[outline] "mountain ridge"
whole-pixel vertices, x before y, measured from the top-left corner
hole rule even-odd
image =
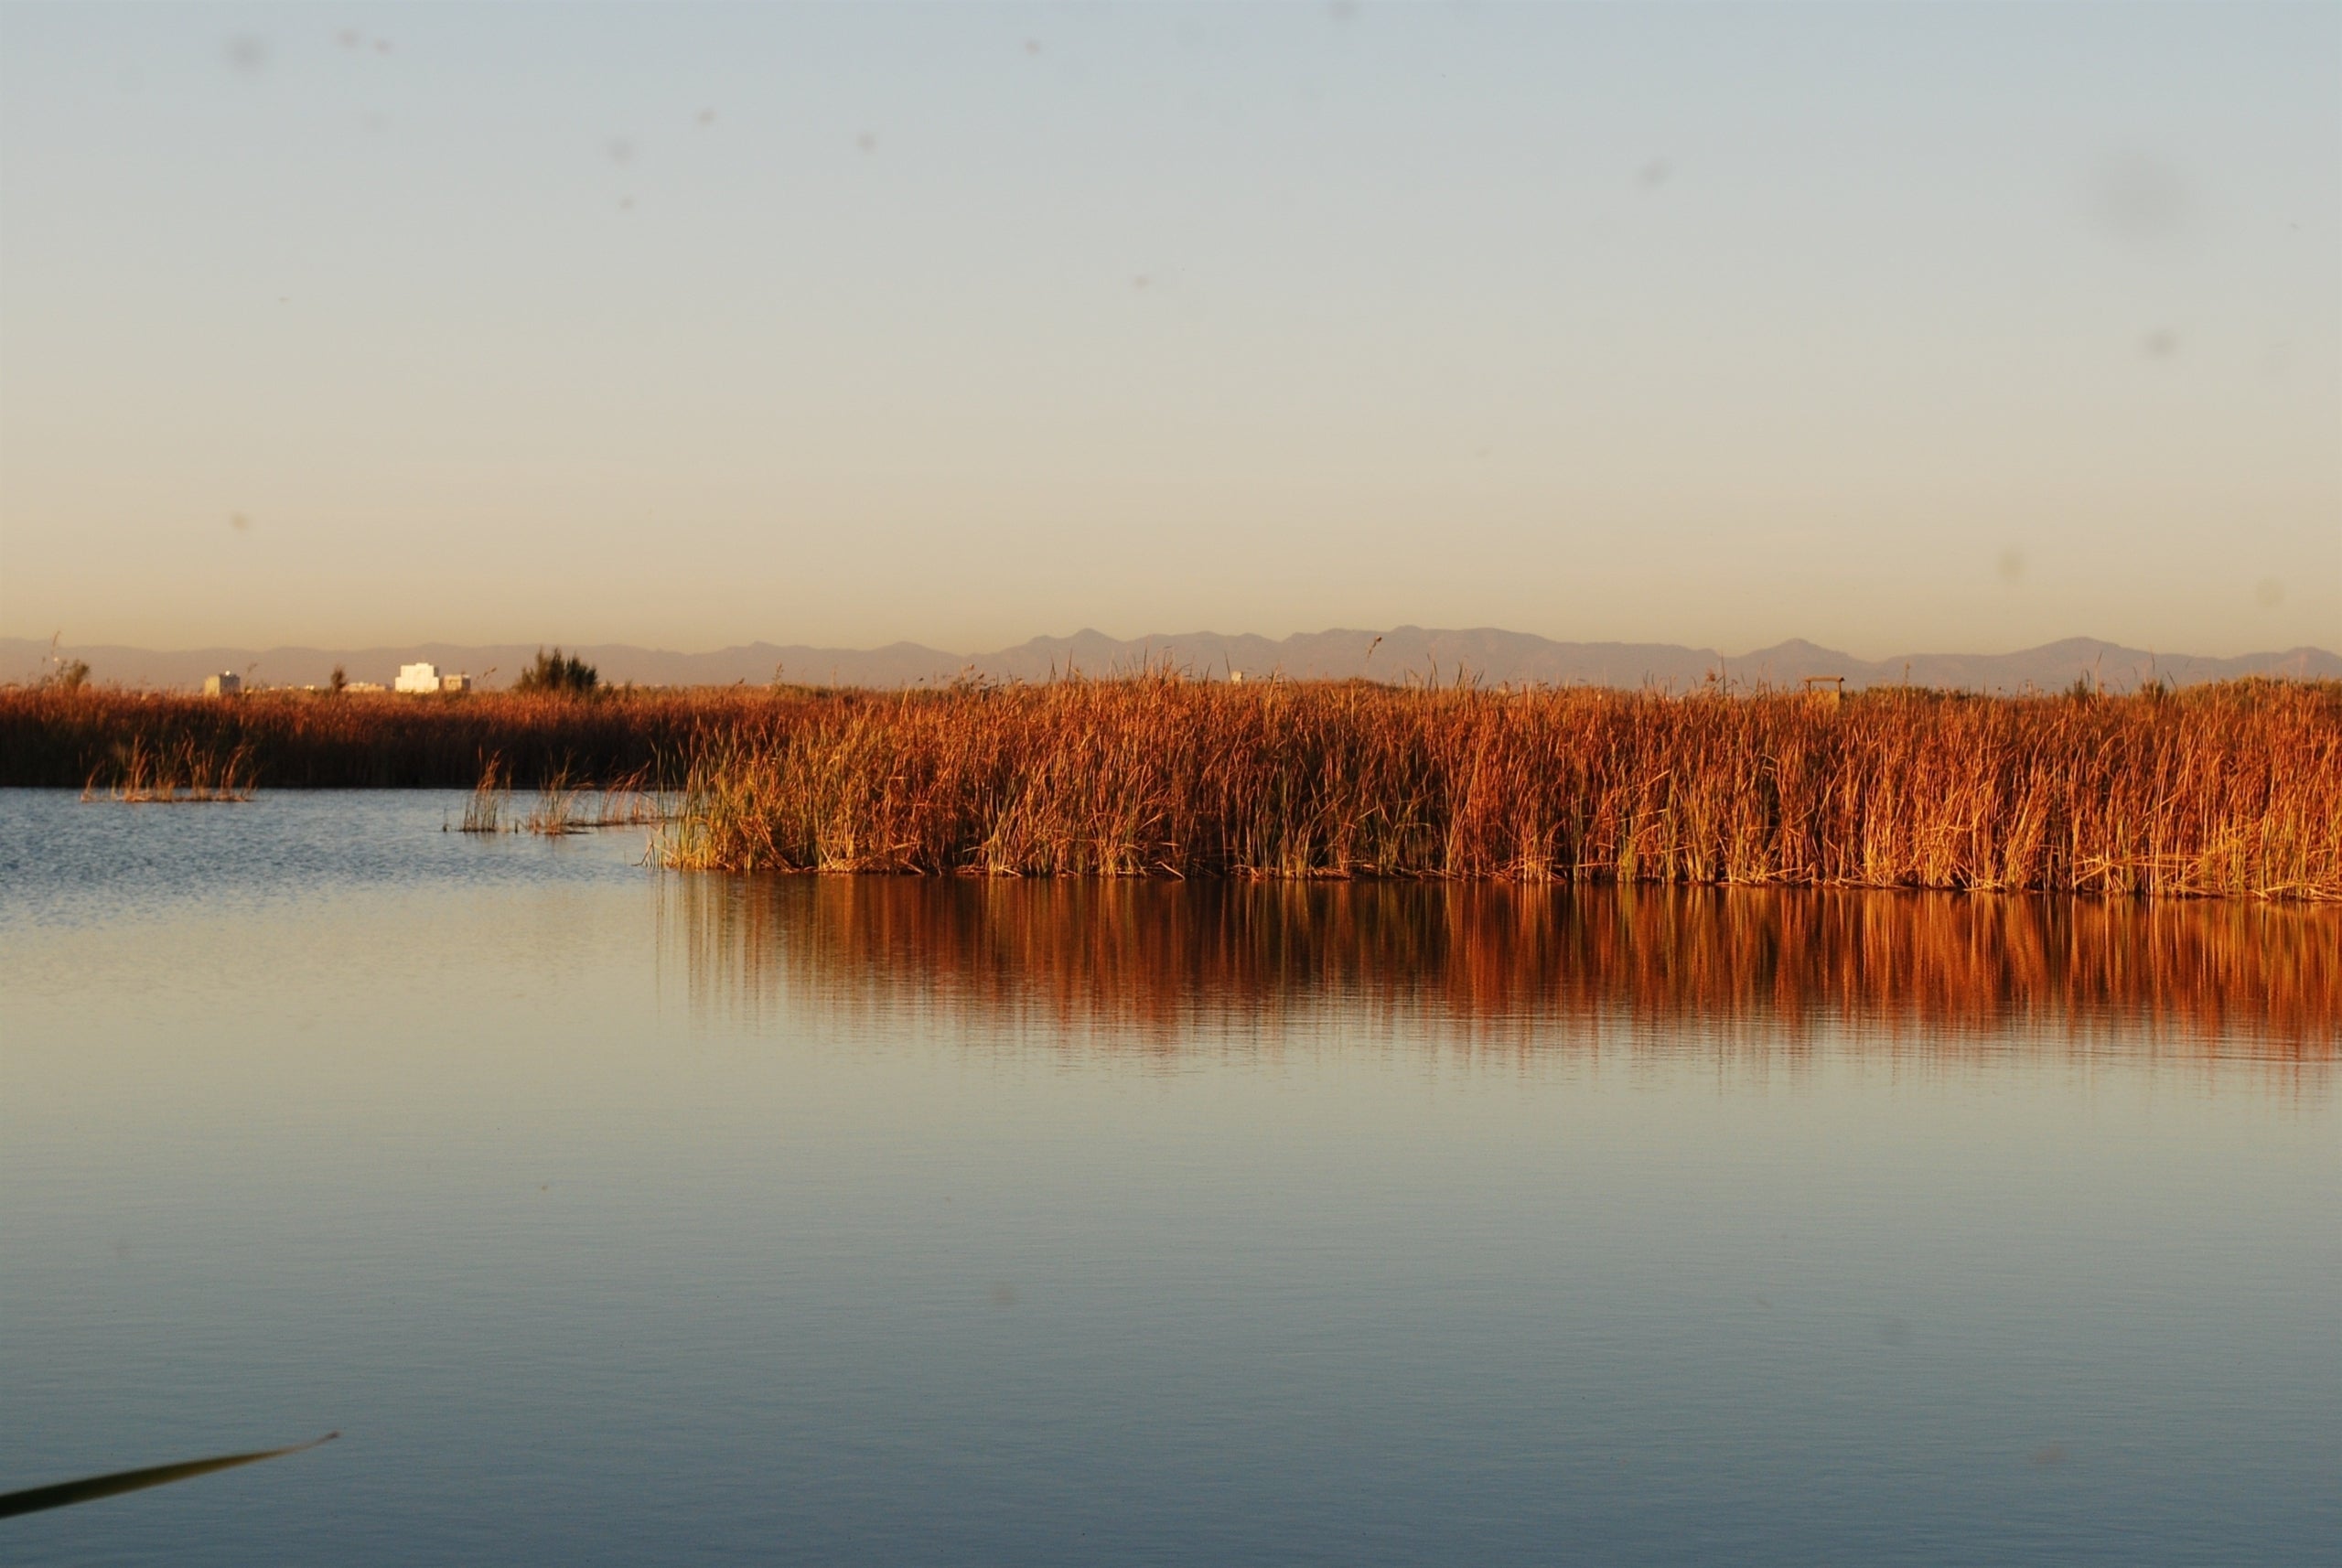
[[[1898,683],[1985,692],[2063,689],[2080,677],[2119,693],[2156,678],[2180,686],[2255,674],[2303,679],[2342,679],[2342,655],[2310,646],[2223,658],[2157,652],[2079,637],[2004,653],[1918,653],[1870,661],[1797,638],[1736,656],[1678,644],[1563,641],[1496,628],[1435,628],[1404,626],[1380,631],[1336,628],[1274,639],[1253,634],[1196,632],[1117,639],[1091,628],[972,655],[903,641],[862,650],[757,641],[696,654],[620,644],[564,645],[615,683],[672,686],[791,683],[887,688],[944,683],[962,677],[1036,682],[1073,673],[1103,676],[1165,663],[1196,675],[1430,682],[1692,689],[1714,680],[1738,687],[1794,685],[1811,676],[1841,676],[1851,689]],[[57,645],[59,657],[87,660],[94,682],[142,688],[194,688],[206,674],[232,670],[261,685],[323,685],[338,663],[351,679],[389,683],[399,664],[421,660],[471,673],[487,687],[509,683],[539,645],[424,643],[339,650],[297,646],[154,650],[120,645]],[[28,681],[46,669],[51,645],[31,639],[0,638],[0,680]]]

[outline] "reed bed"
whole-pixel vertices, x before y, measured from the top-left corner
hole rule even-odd
[[[650,769],[643,768],[598,788],[574,782],[565,769],[557,770],[540,786],[533,804],[524,816],[512,816],[510,779],[500,757],[489,757],[457,824],[443,823],[443,829],[467,833],[526,832],[542,836],[562,836],[611,827],[658,826],[671,815],[668,795],[651,783]]]
[[[500,757],[507,786],[533,790],[558,773],[594,788],[634,775],[678,783],[701,733],[767,723],[811,699],[794,693],[751,691],[606,693],[590,696],[476,693],[441,697],[259,692],[227,699],[90,687],[78,689],[0,686],[0,786],[110,787],[124,776],[136,752],[199,757],[215,767],[240,757],[249,782],[263,788],[474,788],[488,757]]]
[[[95,689],[0,688],[0,782],[124,790],[213,787],[479,787],[490,824],[508,823],[510,789],[599,791],[600,802],[538,803],[538,823],[664,822],[656,853],[670,866],[719,870],[1099,877],[1371,878],[1886,887],[2342,900],[2342,683],[2251,681],[2130,695],[1984,697],[1890,688],[1827,702],[1800,694],[1402,688],[1359,682],[1211,684],[1157,671],[1124,679],[885,693],[785,689],[430,697],[261,693],[228,700]]]
[[[1033,876],[1455,879],[1864,887],[2342,900],[2342,685],[2252,682],[2132,696],[1976,697],[1888,689],[1829,702],[1790,693],[1671,695],[1592,690],[1409,690],[1354,682],[1218,685],[1155,676],[814,702],[782,725],[711,732],[693,757],[682,810],[660,846],[664,864],[687,868]]]
[[[254,791],[254,768],[249,746],[211,748],[187,737],[154,742],[135,735],[112,759],[113,766],[94,769],[83,783],[83,799],[107,798],[131,803],[230,803],[250,800]]]
[[[597,789],[575,786],[564,773],[556,774],[541,787],[536,803],[516,830],[546,836],[557,836],[614,827],[659,825],[670,816],[662,794],[649,782],[649,770],[644,768]]]

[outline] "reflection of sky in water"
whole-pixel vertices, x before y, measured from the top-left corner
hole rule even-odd
[[[1141,905],[1101,896],[1066,919],[1046,889],[1000,890],[972,905],[872,885],[797,884],[752,929],[599,844],[491,843],[439,834],[436,800],[360,796],[284,800],[284,814],[87,810],[72,830],[77,891],[35,798],[0,797],[10,854],[5,1049],[0,1052],[0,1487],[343,1428],[317,1453],[6,1528],[26,1561],[2305,1561],[2334,1538],[2342,1384],[2332,1051],[2201,1049],[2133,1015],[2095,1023],[2080,1049],[2046,1005],[1993,1026],[2005,1049],[1932,1047],[1900,1014],[1899,1038],[1825,998],[1809,1025],[1742,1036],[1688,1011],[1588,1042],[1602,998],[1632,997],[1633,963],[1578,970],[1589,1004],[1526,1051],[1469,1049],[1494,1016],[1459,1004],[1454,961],[1403,964],[1341,921],[1150,925]],[[124,878],[79,823],[133,827],[158,870]],[[128,886],[194,887],[199,853],[247,891],[219,906]],[[1276,940],[1288,978],[1215,958]],[[314,811],[300,854],[256,842]],[[1165,995],[1201,989],[1198,1013],[1147,1013]]]
[[[645,839],[639,832],[612,832],[556,841],[441,832],[461,823],[467,792],[414,791],[389,795],[272,790],[234,804],[124,804],[59,790],[11,790],[0,808],[0,930],[22,924],[99,924],[327,897],[347,890],[584,883],[602,879],[639,880],[628,863],[641,860]],[[524,815],[531,797],[522,794],[515,816]]]

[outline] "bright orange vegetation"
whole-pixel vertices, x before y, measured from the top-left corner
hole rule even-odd
[[[1595,690],[1413,690],[1360,683],[1209,684],[1153,674],[1126,680],[886,693],[794,690],[430,698],[259,693],[228,700],[86,690],[0,688],[0,783],[112,787],[159,758],[263,786],[472,786],[493,758],[511,783],[689,785],[683,811],[664,840],[668,863],[683,867],[1035,875],[1461,879],[1990,889],[2342,900],[2342,684],[2249,682],[2134,696],[1973,697],[1885,689],[1830,703],[1792,693],[1670,695]]]
[[[1240,687],[1149,678],[817,701],[778,724],[718,734],[694,756],[685,808],[665,845],[670,865],[704,868],[1112,876],[1368,877],[1896,887],[2342,899],[2342,687],[2252,682],[2131,697],[1981,698],[1887,689],[1832,704],[1793,693],[1681,696],[1588,690],[1425,692],[1358,683],[1281,683]]]
[[[976,1030],[1041,1025],[1042,1038],[1113,1047],[1184,1052],[1223,1025],[1254,1044],[1293,1037],[1287,1027],[1321,1007],[1396,1041],[1418,1035],[1409,1019],[1443,1020],[1449,1041],[1542,1050],[1622,1036],[1642,1048],[1680,1051],[1701,1041],[1803,1043],[1851,1026],[1871,1049],[1896,1040],[1932,1055],[1991,1049],[2013,1035],[2082,1051],[2151,1039],[2223,1055],[2243,1052],[2283,1063],[2334,1062],[2342,1052],[2342,909],[2292,904],[1725,888],[1514,886],[1484,883],[1163,883],[841,878],[679,878],[670,898],[696,996],[722,1007],[861,1010],[903,1004],[902,973],[919,976],[919,1003]]]

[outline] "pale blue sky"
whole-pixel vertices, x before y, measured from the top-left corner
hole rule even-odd
[[[754,639],[985,648],[1050,631],[1293,630],[1409,622],[1747,648],[1798,635],[1875,656],[1924,648],[1999,650],[2079,633],[2209,654],[2342,639],[2342,6],[2175,6],[404,7],[0,6],[0,631],[148,644],[613,639],[692,649]]]

